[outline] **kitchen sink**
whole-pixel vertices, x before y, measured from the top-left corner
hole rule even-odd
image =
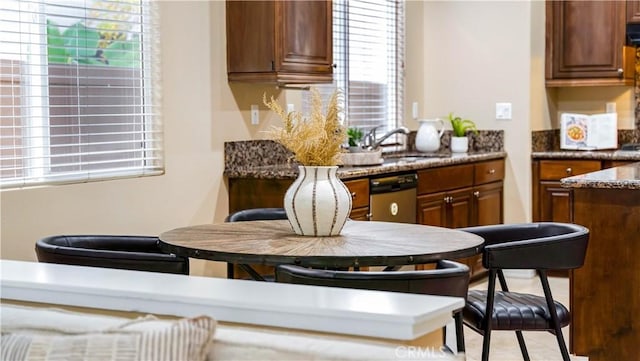
[[[384,164],[395,163],[411,163],[423,160],[430,159],[448,158],[451,157],[451,153],[409,153],[411,154],[393,155],[389,155],[383,156]]]

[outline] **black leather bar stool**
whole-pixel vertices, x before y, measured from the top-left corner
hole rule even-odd
[[[564,223],[543,222],[541,223],[507,224],[463,228],[459,229],[476,234],[486,239],[483,254],[483,266],[489,270],[488,287],[486,291],[474,290],[469,292],[466,305],[463,312],[465,324],[483,336],[482,361],[489,361],[490,338],[492,330],[515,330],[524,360],[530,360],[521,331],[547,331],[555,334],[564,361],[570,360],[561,329],[570,323],[570,311],[562,304],[553,300],[546,272],[550,269],[575,269],[583,266],[589,237],[589,230],[582,226]],[[533,269],[537,271],[544,291],[544,297],[528,294],[509,292],[503,273],[503,269]],[[500,280],[501,290],[495,291],[496,277]]]
[[[158,246],[158,238],[149,236],[92,235],[58,235],[44,238],[37,241],[35,247],[37,258],[39,262],[121,269],[181,274],[189,274],[189,259],[185,257],[163,253]]]

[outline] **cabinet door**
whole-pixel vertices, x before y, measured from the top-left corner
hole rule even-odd
[[[368,177],[364,179],[360,179],[345,181],[343,182],[350,192],[352,199],[352,209],[349,218],[353,220],[369,221],[369,182]]]
[[[475,200],[473,210],[473,219],[475,225],[484,225],[499,224],[503,223],[503,182],[495,182],[492,183],[476,186],[473,193]]]
[[[283,200],[286,192],[293,182],[293,179],[264,179],[242,178],[236,179],[229,179],[228,185],[229,187],[229,214],[244,209],[266,207],[283,207]]]
[[[466,227],[472,225],[471,217],[472,201],[472,195],[471,188],[463,188],[463,189],[446,192],[442,192],[425,195],[418,197],[418,223],[428,225],[452,228]]]
[[[478,186],[475,187],[473,194],[474,198],[473,213],[473,220],[475,225],[484,225],[499,224],[503,223],[503,182],[499,181]],[[467,264],[470,268],[472,278],[478,278],[486,273],[487,270],[482,266],[482,255],[476,255],[466,259]]]
[[[467,227],[473,225],[472,214],[472,205],[473,201],[471,188],[465,188],[459,190],[448,192],[447,211],[447,227],[454,228]]]
[[[303,73],[317,73],[332,74],[332,41],[333,37],[332,30],[332,1],[276,1],[276,12],[280,17],[276,23],[282,25],[278,34],[278,42],[280,46],[278,50],[276,62],[276,71]]]
[[[627,0],[626,3],[626,11],[627,23],[640,23],[640,1],[634,0]]]
[[[546,3],[547,9],[547,79],[613,79],[621,85],[632,85],[634,74],[632,49],[625,48],[626,20],[626,4],[622,1],[554,1]],[[628,78],[628,84],[622,82]]]
[[[353,208],[351,212],[349,217],[351,220],[364,221],[368,221],[369,219],[369,209],[370,208],[367,207],[363,208]]]
[[[254,1],[226,0],[227,60],[228,81],[280,84],[299,83],[307,84],[316,83],[329,83],[333,81],[332,26],[332,4],[331,0],[321,1]]]
[[[569,189],[561,187],[561,183],[557,181],[542,181],[540,184],[540,191],[541,195],[540,200],[540,212],[541,214],[540,221],[565,222],[570,223],[572,219],[572,191]]]
[[[447,225],[447,209],[445,199],[446,195],[443,191],[439,193],[437,193],[419,196],[417,202],[418,206],[417,213],[417,220],[419,224],[446,227]]]

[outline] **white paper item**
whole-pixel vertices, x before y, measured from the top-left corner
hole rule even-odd
[[[591,115],[568,113],[561,114],[561,143],[561,149],[587,150],[606,149],[614,149],[618,147],[617,117],[617,113],[607,113]]]

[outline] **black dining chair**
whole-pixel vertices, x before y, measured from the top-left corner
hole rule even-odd
[[[555,334],[564,361],[570,360],[561,329],[570,323],[570,313],[566,307],[553,299],[547,276],[547,269],[575,269],[583,266],[589,238],[589,230],[582,226],[573,224],[549,222],[539,223],[507,224],[462,228],[458,229],[484,237],[485,241],[482,257],[483,264],[489,273],[487,290],[470,290],[463,313],[464,323],[483,337],[482,361],[489,361],[490,333],[495,330],[506,330],[515,331],[524,361],[530,359],[521,331],[547,331]],[[536,270],[542,285],[544,297],[525,293],[510,292],[503,273],[503,269],[531,269]],[[502,290],[495,291],[496,276],[499,281]]]
[[[469,284],[469,269],[466,265],[456,262],[445,260],[441,260],[436,263],[436,268],[431,270],[382,272],[341,271],[313,269],[292,265],[280,265],[276,267],[276,282],[285,283],[335,287],[385,291],[459,297],[466,298]],[[461,310],[452,314],[455,322],[457,350],[461,353],[465,351]],[[442,333],[444,337],[443,344],[446,344],[446,333]]]
[[[162,252],[158,246],[158,238],[151,236],[96,235],[57,235],[46,237],[35,242],[35,251],[39,262],[133,270],[180,274],[189,274],[189,258]]]
[[[257,221],[258,220],[284,220],[288,219],[284,208],[252,208],[231,213],[225,218],[225,222]],[[246,272],[250,274],[254,278],[262,278],[267,281],[273,281],[273,276],[269,275],[257,277],[257,275],[252,275],[253,269],[249,269],[241,265],[237,265]],[[227,263],[227,278],[235,278],[235,264],[231,263]]]

